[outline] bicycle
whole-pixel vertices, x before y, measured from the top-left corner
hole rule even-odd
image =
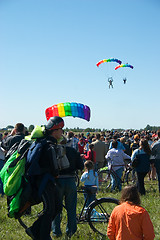
[[[85,201],[79,216],[78,221],[77,223],[86,222],[87,222],[93,231],[101,235],[102,236],[107,236],[107,230],[106,232],[107,226],[108,221],[109,223],[109,218],[114,207],[119,204],[119,200],[114,198],[101,198],[97,199],[97,198],[91,203],[89,205],[86,210],[84,217],[83,218],[83,214],[88,198],[88,196]],[[97,191],[97,187],[85,188],[84,186],[84,189],[80,190],[78,190],[78,192],[83,193],[87,193],[88,195],[96,192]]]
[[[117,165],[113,165],[111,164],[110,168],[107,166],[98,170],[99,184],[99,186],[100,190],[107,189],[109,189],[111,186],[111,175],[114,179],[117,186],[117,179],[121,181],[121,183],[126,183],[127,185],[131,183],[133,183],[133,184],[137,181],[137,177],[136,174],[133,169],[130,165],[131,164],[126,163],[126,164]],[[115,171],[114,171],[113,167],[124,167],[124,170],[122,178],[119,178],[119,177]]]
[[[88,197],[87,197],[79,214],[77,214],[77,224],[84,223],[88,223],[91,229],[102,236],[106,236],[107,232],[106,230],[107,228],[107,224],[109,220],[110,215],[114,207],[119,204],[119,200],[114,198],[102,198],[96,199],[86,207],[86,202],[87,204]],[[45,202],[42,193],[42,200],[43,202],[37,205],[32,206],[32,211],[30,216],[27,216],[23,215],[17,219],[19,222],[24,229],[26,229],[32,225],[36,220],[44,212],[45,208]],[[96,193],[97,189],[97,187],[85,188],[77,190],[78,193],[87,193],[87,196],[92,193]],[[63,207],[65,208],[64,204]]]

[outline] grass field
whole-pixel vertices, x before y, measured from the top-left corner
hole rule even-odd
[[[156,181],[147,181],[147,178],[145,182],[146,192],[147,190],[146,195],[141,197],[142,206],[148,211],[151,219],[153,223],[156,237],[155,236],[155,240],[160,240],[160,196],[158,190],[158,182]],[[7,214],[7,210],[6,197],[1,198],[0,196],[0,239],[7,240],[21,240],[21,239],[25,240],[30,239],[25,233],[24,229],[21,226],[17,220],[8,218]],[[78,228],[76,233],[72,238],[73,240],[76,239],[86,240],[95,239],[102,239],[102,237],[94,233],[87,223],[83,224],[78,224]],[[100,192],[98,194],[98,198],[103,197],[111,197],[119,199],[120,197],[120,193]],[[83,194],[78,194],[78,200],[77,211],[78,213],[80,209],[83,202]],[[65,229],[66,225],[65,223],[65,219],[63,218],[62,226],[62,230],[64,234],[60,239],[65,239]],[[107,231],[107,227],[106,225],[106,229]]]

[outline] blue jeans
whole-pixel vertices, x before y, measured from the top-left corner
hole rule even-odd
[[[90,203],[96,199],[96,193],[94,193],[88,192],[90,193],[86,192],[88,193],[84,193],[84,198],[85,202],[87,198],[87,201],[85,207],[88,207]],[[84,186],[89,189],[93,187],[89,185],[86,185],[88,186]]]
[[[1,177],[0,180],[0,194],[4,195],[3,188],[3,184],[1,180]],[[0,171],[2,169],[4,165],[4,161],[0,159]]]
[[[59,191],[60,199],[61,203],[63,202],[63,198],[64,196],[65,203],[65,207],[67,211],[67,221],[66,232],[67,236],[71,237],[76,231],[77,229],[76,214],[77,196],[77,190],[75,182],[75,177],[71,178],[60,178],[56,179],[56,181]],[[62,234],[60,226],[61,220],[60,221],[61,215],[62,214],[58,214],[52,223],[52,227],[53,235],[59,236]]]
[[[111,174],[111,191],[115,190],[115,188],[116,186],[119,190],[120,192],[122,188],[122,183],[120,179],[121,179],[123,172],[124,168],[122,167],[116,170],[115,171],[117,175],[117,177],[115,174],[114,178]],[[116,183],[117,181],[117,185]]]

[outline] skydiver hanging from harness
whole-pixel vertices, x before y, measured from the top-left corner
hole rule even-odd
[[[114,78],[110,77],[108,79],[109,84],[109,88],[112,87],[113,89],[113,79]]]
[[[123,80],[124,84],[126,84],[127,79],[125,77]]]

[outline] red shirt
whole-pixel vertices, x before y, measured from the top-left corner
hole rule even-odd
[[[87,153],[87,155],[84,155],[84,157],[86,160],[90,160],[94,163],[96,163],[96,153],[93,149],[92,153],[93,151],[93,160],[92,158],[92,154],[90,149]]]
[[[85,146],[84,142],[78,142],[78,149],[80,154],[83,154],[84,152],[84,146]]]

